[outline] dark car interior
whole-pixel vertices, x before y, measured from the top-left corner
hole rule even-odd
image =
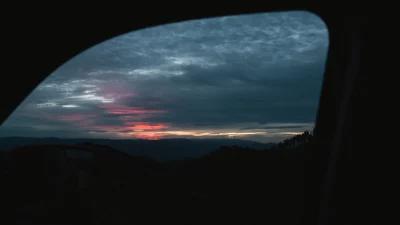
[[[394,74],[388,70],[389,61],[381,51],[388,48],[388,41],[382,41],[382,35],[388,35],[387,31],[375,14],[375,8],[359,7],[352,9],[343,5],[328,4],[317,1],[303,1],[289,2],[283,1],[231,2],[221,5],[198,2],[188,2],[181,4],[150,2],[126,6],[108,3],[98,7],[57,3],[50,7],[32,6],[4,7],[3,11],[11,11],[10,15],[2,16],[2,38],[4,38],[2,49],[4,67],[7,71],[2,73],[0,93],[2,106],[0,113],[0,121],[4,122],[7,118],[34,88],[59,66],[85,49],[117,35],[149,26],[199,18],[250,13],[296,10],[306,10],[316,14],[325,22],[328,28],[330,44],[315,130],[312,150],[303,156],[304,169],[303,205],[301,211],[291,209],[282,212],[272,220],[271,224],[309,224],[381,224],[390,212],[387,201],[391,201],[389,188],[386,184],[390,163],[381,160],[383,155],[388,159],[390,154],[383,146],[382,127],[390,118],[383,103],[388,97],[385,91],[377,90],[379,82]],[[17,206],[2,206],[0,224],[15,224],[13,214]],[[204,224],[199,215],[188,217],[187,224]],[[150,212],[148,216],[153,218],[161,217]],[[395,108],[396,99],[389,100]],[[158,218],[157,223],[169,220]],[[2,198],[8,194],[2,189]],[[287,223],[279,223],[280,219]],[[292,220],[282,218],[297,218]],[[378,148],[380,153],[376,154]]]

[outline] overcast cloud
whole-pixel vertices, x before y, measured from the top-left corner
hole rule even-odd
[[[328,32],[324,24],[316,15],[306,12],[282,12],[223,17],[189,21],[143,29],[122,35],[90,48],[57,69],[24,101],[0,129],[0,136],[33,136],[115,138],[144,138],[148,139],[171,138],[239,138],[266,142],[282,140],[305,130],[311,130],[315,120],[328,46]]]

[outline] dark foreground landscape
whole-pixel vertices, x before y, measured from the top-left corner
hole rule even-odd
[[[199,157],[170,160],[161,160],[142,155],[136,156],[105,145],[89,143],[54,143],[16,146],[12,150],[0,151],[0,172],[1,180],[0,193],[2,213],[2,224],[116,224],[285,224],[298,225],[304,212],[304,191],[305,157],[313,147],[312,135],[307,132],[262,150],[254,146],[226,145],[212,151],[207,151]]]

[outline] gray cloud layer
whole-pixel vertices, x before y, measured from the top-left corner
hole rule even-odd
[[[224,17],[190,21],[145,29],[120,36],[88,49],[62,66],[52,74],[31,94],[0,129],[0,136],[16,135],[33,136],[58,136],[123,137],[119,134],[129,133],[131,137],[143,137],[140,132],[163,137],[188,136],[208,131],[207,137],[219,136],[214,131],[225,134],[249,130],[255,131],[257,137],[251,134],[237,136],[264,141],[279,140],[291,133],[312,128],[315,119],[328,45],[328,35],[326,27],[318,17],[308,12],[283,12]],[[176,134],[178,130],[193,133]]]

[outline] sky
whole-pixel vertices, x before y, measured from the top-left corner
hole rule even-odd
[[[142,29],[121,35],[89,48],[62,65],[35,89],[0,127],[0,137],[11,136],[38,137],[136,139],[191,138],[230,138],[252,140],[262,142],[276,142],[313,128],[317,113],[320,92],[329,42],[327,28],[319,16],[303,11],[293,11],[230,16],[193,20]]]

